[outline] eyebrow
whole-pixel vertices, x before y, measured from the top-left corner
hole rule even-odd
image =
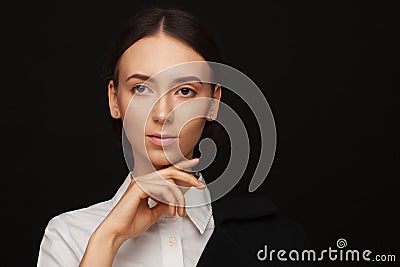
[[[174,83],[183,84],[189,82],[194,82],[194,81],[199,83],[202,84],[203,84],[203,83],[200,78],[199,78],[195,76],[186,76],[184,77],[180,77],[173,80]]]
[[[130,76],[125,80],[127,81],[131,79],[136,78],[144,81],[149,79],[151,77],[143,74],[134,74]]]
[[[189,82],[194,82],[194,81],[199,83],[202,85],[203,83],[200,78],[199,78],[195,76],[187,76],[183,77],[180,77],[173,80],[173,84],[183,84]],[[126,80],[127,81],[134,78],[139,79],[144,81],[149,80],[150,82],[151,78],[152,77],[142,74],[137,74],[137,73],[128,77]]]

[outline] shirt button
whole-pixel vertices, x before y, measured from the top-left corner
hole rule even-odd
[[[167,245],[173,246],[176,242],[176,238],[174,236],[170,236],[172,237],[169,237],[167,243],[169,244]]]

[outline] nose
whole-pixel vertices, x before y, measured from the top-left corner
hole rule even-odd
[[[174,118],[173,111],[173,104],[169,97],[167,93],[166,95],[162,96],[155,104],[151,112],[151,116],[153,121],[160,124],[168,124],[172,123]]]

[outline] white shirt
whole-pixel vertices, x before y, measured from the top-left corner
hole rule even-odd
[[[185,208],[187,215],[183,218],[177,215],[173,218],[166,213],[146,231],[139,236],[128,240],[121,246],[114,259],[113,266],[124,267],[148,266],[181,267],[195,266],[214,230],[214,220],[212,214],[211,204],[193,207],[198,203],[210,203],[210,193],[208,188],[200,190],[192,187],[184,194],[187,205],[192,207]],[[117,203],[125,192],[131,180],[129,173],[125,180],[112,199],[82,209],[66,212],[51,219],[46,227],[39,251],[37,267],[47,267],[59,266],[68,267],[78,267],[86,248],[90,236]],[[156,203],[149,197],[149,204],[152,208]],[[200,172],[200,181],[205,182]]]

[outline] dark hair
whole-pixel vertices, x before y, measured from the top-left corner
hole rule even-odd
[[[219,62],[222,63],[222,57],[215,41],[202,22],[197,17],[186,11],[174,8],[147,7],[138,13],[124,24],[114,45],[107,64],[105,68],[106,84],[108,84],[112,79],[117,90],[118,86],[118,77],[119,73],[118,66],[120,58],[125,51],[127,49],[136,42],[141,39],[162,32],[175,38],[188,45],[201,55],[207,61]],[[207,137],[213,139],[217,145],[222,142],[223,134],[222,136],[223,129],[216,121],[206,121],[202,135],[200,140]],[[115,119],[110,116],[113,130],[118,143],[122,148],[122,119]],[[198,144],[197,144],[194,151],[194,157],[199,157]],[[211,90],[214,90],[214,85]]]

